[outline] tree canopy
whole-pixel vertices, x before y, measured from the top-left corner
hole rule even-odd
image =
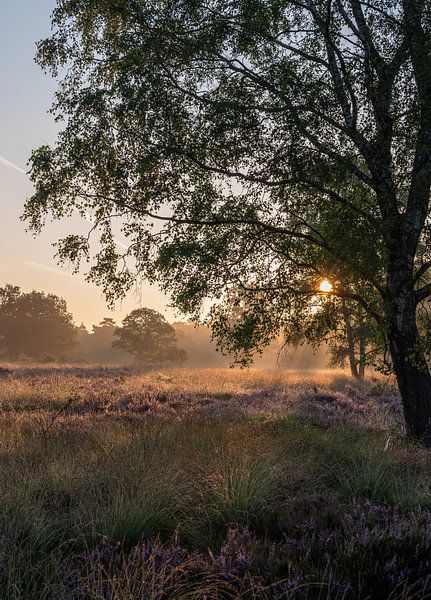
[[[52,111],[64,125],[55,147],[42,146],[31,155],[31,175],[37,189],[26,205],[25,216],[34,231],[39,231],[47,215],[61,219],[77,210],[87,218],[92,217],[101,246],[91,246],[91,236],[69,235],[59,243],[59,259],[76,261],[96,256],[88,274],[112,299],[119,296],[140,277],[159,282],[180,310],[197,315],[207,297],[219,301],[230,286],[243,290],[249,309],[233,334],[249,353],[261,347],[292,321],[306,303],[312,304],[322,277],[335,282],[330,295],[357,303],[371,318],[388,345],[404,403],[408,433],[431,444],[431,381],[416,321],[416,306],[431,294],[429,204],[431,173],[431,8],[430,0],[170,0],[62,0],[53,13],[53,35],[39,43],[38,60],[43,68],[62,78]],[[112,226],[119,219],[129,244],[126,251],[116,243]]]
[[[22,355],[38,360],[42,359],[61,360],[68,356],[74,350],[76,332],[72,315],[68,312],[66,302],[57,295],[34,291],[24,294],[18,286],[7,285],[0,289],[0,352],[10,360],[16,360]]]
[[[132,311],[122,322],[122,326],[117,328],[114,333],[115,338],[112,345],[132,354],[138,364],[148,366],[156,366],[174,364],[178,365],[184,363],[186,359],[186,352],[178,347],[175,330],[158,311],[147,308],[140,308]]]

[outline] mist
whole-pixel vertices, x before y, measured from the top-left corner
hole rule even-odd
[[[68,310],[66,300],[56,295],[38,291],[22,292],[18,286],[8,284],[0,289],[0,356],[3,361],[21,364],[36,363],[91,365],[156,367],[170,365],[191,368],[225,368],[235,363],[235,356],[226,354],[213,340],[210,327],[203,325],[197,326],[191,322],[180,322],[168,323],[160,312],[143,308],[136,309],[122,322],[135,315],[129,326],[133,339],[131,344],[125,346],[118,343],[118,335],[122,330],[122,324],[109,317],[105,317],[88,329],[82,324],[76,327],[74,317]],[[290,369],[301,370],[320,369],[328,366],[329,357],[323,346],[316,350],[305,344],[296,347],[283,345],[283,338],[280,334],[262,353],[255,356],[254,366],[263,369]],[[144,345],[146,338],[154,340],[152,352],[146,350],[145,359],[142,353],[133,353],[138,337]],[[171,344],[176,348],[176,353],[162,356],[157,352],[167,345],[167,334]],[[143,324],[135,319],[143,314],[159,323],[155,329],[153,323],[145,323],[144,328],[138,329]]]

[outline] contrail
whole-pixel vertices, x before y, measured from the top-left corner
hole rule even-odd
[[[67,271],[57,268],[53,267],[52,265],[48,265],[41,263],[33,261],[26,261],[22,264],[27,267],[38,270],[59,275],[63,275],[73,277],[73,274]]]
[[[22,174],[27,175],[26,171],[7,159],[2,156],[0,156],[0,164],[1,164],[7,168],[14,170]]]
[[[18,166],[16,164],[2,156],[0,156],[0,164],[6,167],[7,168],[14,170],[22,174],[27,175],[26,171]],[[119,240],[114,237],[113,239],[118,246],[124,249],[128,249],[128,246],[123,243]],[[88,222],[92,223],[92,222],[89,217],[84,217]]]

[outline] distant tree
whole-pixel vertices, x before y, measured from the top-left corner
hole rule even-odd
[[[304,306],[303,314],[299,315],[300,321],[299,326],[295,327],[285,328],[284,333],[285,344],[289,343],[296,347],[304,342],[316,347],[324,344],[328,346],[330,361],[330,365],[344,367],[348,363],[352,377],[363,380],[367,366],[379,367],[383,359],[384,345],[381,337],[366,313],[361,307],[344,299],[333,296],[323,301],[316,297]]]
[[[73,323],[73,316],[68,312],[66,302],[57,295],[34,291],[25,294],[16,286],[7,285],[0,289],[0,347],[4,356],[11,360],[16,360],[21,354],[36,360],[45,360],[49,357],[55,360],[63,360],[74,350],[76,342],[76,329]]]
[[[81,323],[77,328],[77,335],[80,336],[80,335],[84,336],[88,335],[88,331],[86,327],[82,321]]]
[[[101,346],[111,347],[114,340],[114,333],[117,326],[115,320],[109,317],[104,317],[99,323],[98,325],[93,325],[92,330],[92,335],[95,342]]]
[[[115,320],[110,317],[105,317],[100,321],[98,326],[94,325],[93,326],[93,331],[95,331],[100,328],[107,329],[115,329],[117,325],[116,324]]]
[[[105,317],[97,325],[93,325],[90,333],[84,326],[80,327],[78,333],[78,341],[80,348],[79,355],[80,359],[88,363],[108,365],[124,365],[130,362],[130,356],[118,348],[113,348],[112,344],[115,340],[114,333],[117,326],[115,320],[109,317]]]
[[[87,341],[86,348],[90,358],[94,362],[100,362],[106,364],[124,364],[128,359],[127,355],[118,348],[113,348],[113,343],[115,340],[115,331],[117,327],[115,320],[109,317],[104,317],[97,325],[93,325],[92,329],[92,333],[88,336]]]
[[[429,0],[176,0],[158,1],[57,0],[51,36],[39,44],[38,59],[43,68],[63,77],[53,109],[64,128],[55,147],[44,146],[33,153],[31,176],[36,188],[24,211],[34,231],[39,230],[48,214],[58,219],[77,211],[94,217],[93,233],[99,230],[101,245],[89,274],[111,298],[120,296],[141,277],[161,282],[181,311],[197,315],[208,297],[218,300],[228,287],[254,283],[248,294],[262,293],[248,303],[256,308],[236,339],[252,351],[276,336],[298,306],[317,291],[322,276],[341,283],[330,294],[360,304],[386,337],[404,406],[408,435],[431,445],[431,378],[416,317],[418,305],[431,296],[431,223],[429,206],[431,182],[431,8]],[[59,244],[59,258],[66,260],[90,259],[91,237],[70,234]],[[124,218],[123,231],[130,247],[120,250],[110,224]]]
[[[359,379],[363,379],[367,365],[377,365],[381,359],[383,348],[380,339],[374,335],[374,328],[367,314],[361,308],[356,305],[350,305],[345,299],[341,299],[340,304],[340,311],[341,317],[334,331],[330,333],[328,341],[331,357],[331,365],[344,367],[347,360],[349,365],[352,377]],[[376,345],[376,341],[381,343]]]
[[[132,311],[122,322],[122,326],[116,329],[114,334],[117,339],[113,342],[113,346],[119,348],[133,355],[137,363],[143,365],[182,364],[186,359],[186,352],[178,347],[175,330],[158,311],[147,308],[141,308]]]

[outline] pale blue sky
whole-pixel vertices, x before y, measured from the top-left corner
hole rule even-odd
[[[39,238],[34,239],[25,232],[24,224],[19,220],[25,198],[31,194],[31,186],[25,175],[7,161],[25,170],[32,149],[55,139],[56,127],[48,112],[56,85],[34,62],[35,43],[50,32],[50,14],[55,5],[54,0],[0,0],[0,208],[1,212],[0,239],[0,285],[11,283],[21,286],[26,292],[35,289],[53,292],[64,297],[77,323],[84,322],[87,326],[97,322],[108,313],[105,302],[99,289],[85,282],[82,276],[74,276],[58,267],[53,257],[54,251],[51,244],[60,236],[79,226],[76,222],[50,225]],[[112,316],[119,320],[132,309],[142,304],[162,311],[171,319],[174,313],[165,309],[166,299],[156,290],[145,287],[140,292],[140,296],[132,293],[123,304],[119,305]]]

